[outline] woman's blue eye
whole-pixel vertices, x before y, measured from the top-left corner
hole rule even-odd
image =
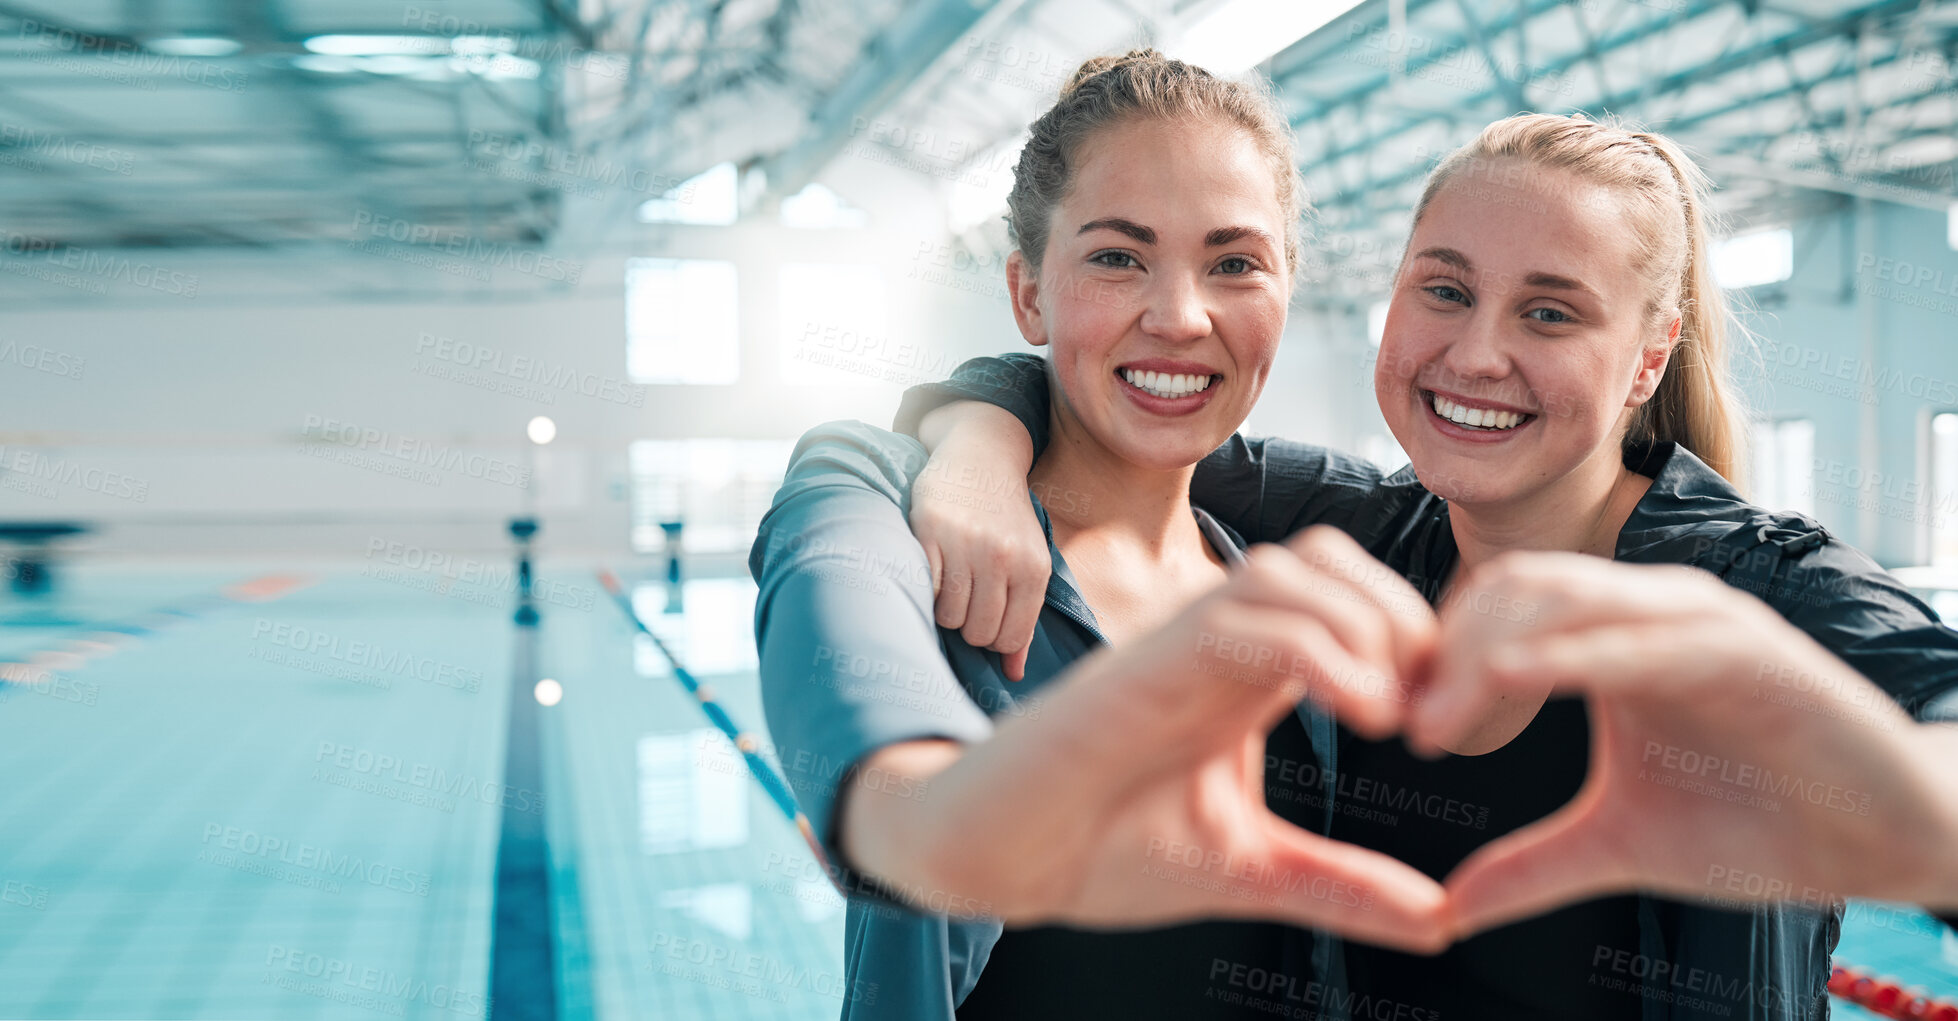
[[[1534,316],[1538,313],[1546,313],[1554,318],[1538,318],[1539,322],[1550,324],[1558,324],[1573,321],[1573,317],[1558,309],[1546,307],[1541,307],[1527,311],[1525,316]]]
[[[1465,293],[1456,287],[1445,285],[1435,285],[1425,289],[1431,294],[1443,301],[1466,303],[1467,297]]]
[[[1119,251],[1104,251],[1091,256],[1091,262],[1112,268],[1134,268],[1137,264],[1133,255],[1127,252]]]
[[[1250,272],[1252,268],[1248,259],[1241,257],[1229,257],[1219,264],[1219,269],[1231,275],[1240,275]]]

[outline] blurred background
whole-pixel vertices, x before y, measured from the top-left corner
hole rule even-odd
[[[741,725],[759,728],[746,551],[799,433],[834,417],[887,424],[901,392],[974,355],[1024,349],[1005,306],[1003,203],[1025,129],[1085,57],[1150,44],[1221,73],[1267,75],[1292,119],[1312,200],[1308,253],[1276,373],[1248,427],[1403,464],[1369,388],[1387,288],[1426,169],[1488,121],[1520,110],[1617,114],[1678,137],[1720,186],[1717,267],[1759,341],[1736,359],[1754,411],[1754,500],[1811,513],[1951,612],[1958,559],[1958,0],[266,0],[0,0],[0,764],[0,1017],[305,1017],[826,1018],[870,995],[841,974],[842,905],[775,804],[594,570],[622,575],[624,599]],[[1958,940],[1909,908],[1853,904],[1838,958],[1958,997]]]

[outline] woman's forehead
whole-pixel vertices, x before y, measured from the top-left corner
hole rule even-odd
[[[1439,251],[1449,254],[1445,260],[1468,272],[1522,277],[1542,273],[1591,279],[1599,285],[1638,279],[1637,263],[1644,247],[1626,216],[1624,199],[1612,189],[1566,170],[1510,159],[1471,161],[1438,189],[1414,230],[1408,250],[1411,259]]]
[[[1105,128],[1086,140],[1076,155],[1076,171],[1061,206],[1080,223],[1110,215],[1148,224],[1172,221],[1180,214],[1233,212],[1237,218],[1255,215],[1275,225],[1283,219],[1278,177],[1272,163],[1248,131],[1226,121],[1142,118]]]

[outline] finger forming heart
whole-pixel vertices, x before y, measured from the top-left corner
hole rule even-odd
[[[1511,555],[1463,577],[1436,616],[1412,589],[1339,532],[1318,532],[1258,550],[1224,585],[1145,638],[1086,657],[1052,687],[1040,714],[1011,720],[936,780],[939,881],[980,892],[1006,920],[1120,927],[1219,917],[1274,919],[1419,952],[1581,899],[1641,889],[1707,903],[1789,896],[1791,889],[1825,902],[1846,874],[1868,889],[1909,891],[1907,878],[1932,869],[1885,846],[1885,833],[1909,832],[1922,789],[1949,782],[1906,763],[1886,736],[1909,721],[1881,692],[1762,604],[1703,573],[1628,566],[1571,554]],[[1365,737],[1401,734],[1418,753],[1485,755],[1509,745],[1555,694],[1585,699],[1590,726],[1586,776],[1568,804],[1472,849],[1441,884],[1403,860],[1295,826],[1268,807],[1263,764],[1266,735],[1304,698]],[[1834,705],[1778,697],[1775,678],[1824,678]],[[1871,873],[1870,862],[1902,862],[1895,881]],[[1456,768],[1444,757],[1425,767],[1443,773]]]

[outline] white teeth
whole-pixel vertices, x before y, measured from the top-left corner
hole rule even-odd
[[[1527,416],[1520,413],[1492,409],[1466,408],[1438,394],[1432,394],[1432,405],[1437,415],[1466,427],[1495,430],[1506,430],[1518,426]]]
[[[1173,374],[1123,369],[1119,373],[1129,383],[1139,389],[1158,397],[1173,398],[1185,397],[1206,390],[1216,378],[1210,375]]]

